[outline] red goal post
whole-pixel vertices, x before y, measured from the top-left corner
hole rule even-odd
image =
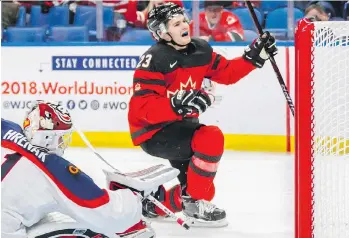
[[[349,232],[349,21],[337,22],[333,21],[323,22],[311,22],[307,20],[301,20],[297,25],[295,40],[295,73],[296,77],[295,96],[295,159],[295,238],[349,238]]]

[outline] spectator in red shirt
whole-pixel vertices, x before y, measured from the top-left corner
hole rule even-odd
[[[200,32],[200,37],[208,41],[210,40],[214,41],[229,42],[242,41],[244,38],[244,34],[242,26],[238,17],[229,11],[225,11],[223,7],[224,3],[223,1],[205,1],[204,5],[206,11],[200,12],[199,16]],[[191,32],[193,35],[193,24],[199,24],[191,22]]]

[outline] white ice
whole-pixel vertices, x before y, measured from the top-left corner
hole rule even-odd
[[[226,209],[229,226],[222,228],[191,228],[188,232],[175,223],[151,222],[159,238],[193,237],[252,238],[294,238],[294,155],[275,153],[259,153],[226,151],[223,155],[215,181],[216,187],[216,196],[213,201],[217,206]],[[126,172],[138,170],[159,163],[168,163],[166,160],[152,157],[137,149],[99,149],[100,154],[115,167]],[[65,157],[74,163],[93,178],[99,186],[105,187],[105,179],[101,168],[110,169],[86,148],[72,148],[67,150]]]

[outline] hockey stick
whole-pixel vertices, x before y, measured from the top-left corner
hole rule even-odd
[[[155,198],[151,195],[147,195],[149,196],[145,197],[153,203],[170,217],[175,220],[178,224],[184,227],[184,228],[188,230],[190,228],[188,224],[186,224],[184,220],[171,211]],[[95,149],[91,144],[83,133],[82,131],[75,127],[74,128],[81,138],[93,153],[101,160],[116,172],[121,173],[121,172],[105,160]],[[142,195],[138,193],[137,193],[140,197]]]
[[[292,114],[294,117],[294,106],[293,102],[286,85],[281,74],[276,62],[273,56],[269,55],[270,57],[270,61],[271,63],[278,80],[281,87],[284,95],[286,99],[287,103]],[[247,6],[249,10],[250,14],[257,29],[260,35],[263,35],[263,30],[257,18],[256,14],[250,1],[246,1]]]

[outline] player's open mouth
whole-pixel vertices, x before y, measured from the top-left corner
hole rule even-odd
[[[182,37],[188,36],[188,31],[187,31],[183,33],[182,32]]]

